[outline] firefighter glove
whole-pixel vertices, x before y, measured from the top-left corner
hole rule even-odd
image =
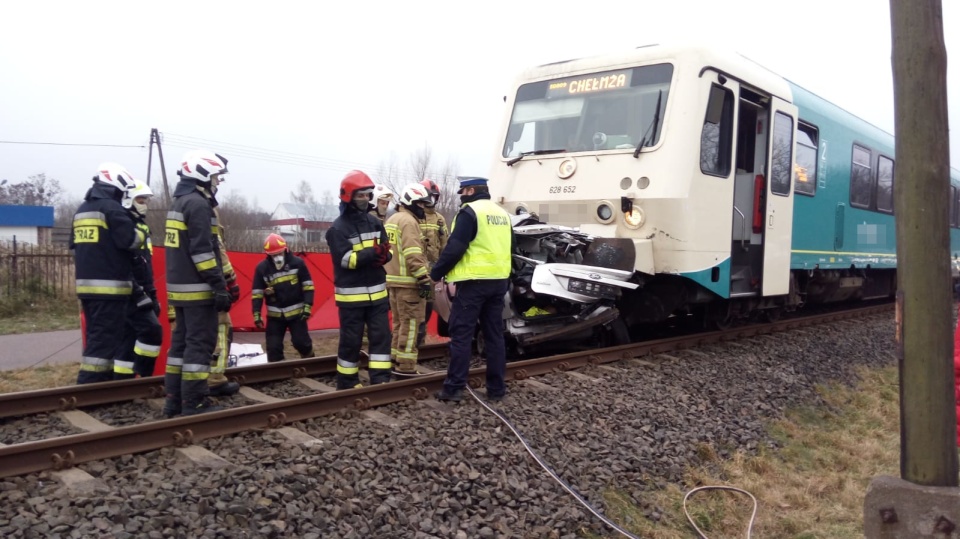
[[[152,302],[153,311],[155,315],[159,318],[161,310],[160,304],[157,297],[157,292],[158,291],[154,290],[148,294]]]
[[[239,301],[240,297],[240,288],[236,282],[237,281],[233,281],[228,284],[228,291],[231,297],[231,301],[235,303],[235,302]]]
[[[418,294],[420,298],[427,299],[432,295],[433,287],[431,282],[428,278],[423,278],[418,281]]]
[[[309,320],[312,314],[311,308],[312,310],[312,308],[310,304],[305,304],[302,313],[302,318],[304,321]]]
[[[254,325],[255,323],[256,328],[261,329],[264,327],[260,312],[254,312],[253,315]]]
[[[391,247],[389,243],[380,243],[374,247],[376,258],[376,265],[381,266],[385,265],[391,258],[390,247]]]
[[[231,294],[225,289],[221,289],[214,292],[214,301],[215,307],[218,312],[229,312],[232,304]]]
[[[139,310],[152,310],[154,303],[151,299],[150,296],[145,293],[141,293],[143,294],[137,299],[136,305]]]

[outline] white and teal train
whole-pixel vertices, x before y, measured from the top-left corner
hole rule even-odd
[[[893,136],[742,56],[696,47],[649,46],[613,55],[565,61],[536,67],[523,73],[506,102],[508,110],[491,173],[492,197],[512,214],[535,213],[543,222],[574,227],[594,237],[632,239],[636,290],[625,291],[617,304],[627,324],[659,321],[680,313],[700,314],[717,325],[760,311],[772,317],[803,304],[888,297],[896,290],[896,262],[893,187],[896,178]],[[951,226],[960,226],[957,173],[953,174]],[[954,258],[960,251],[960,232],[951,233]]]

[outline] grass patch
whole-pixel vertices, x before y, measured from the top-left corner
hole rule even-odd
[[[684,487],[669,485],[666,489],[650,491],[641,501],[647,508],[638,507],[626,492],[610,489],[605,494],[607,514],[630,531],[645,538],[664,539],[687,538],[694,535],[683,513],[682,500],[687,490],[700,485],[730,485],[749,491],[757,498],[759,506],[754,529],[754,537],[803,538],[863,538],[863,496],[872,477],[883,474],[897,476],[899,472],[899,392],[896,366],[882,369],[860,369],[861,383],[855,389],[832,384],[817,389],[828,406],[803,408],[789,411],[784,419],[769,425],[769,432],[782,446],[781,450],[761,449],[756,456],[739,452],[726,462],[716,458],[716,449],[705,445],[696,450],[705,465],[687,472]],[[688,502],[688,509],[700,528],[711,537],[743,537],[749,520],[751,502],[747,497],[731,492],[708,491],[695,494]],[[653,507],[660,513],[659,523],[647,518]]]
[[[79,302],[75,298],[69,299],[62,299],[54,297],[31,297],[24,294],[0,297],[0,335],[16,334],[75,329],[80,329]]]
[[[75,384],[80,364],[77,362],[73,363],[50,365],[42,365],[37,367],[12,370],[0,371],[0,393],[7,393],[66,386]]]

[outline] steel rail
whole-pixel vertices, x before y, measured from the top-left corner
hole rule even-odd
[[[4,418],[45,412],[75,409],[79,407],[109,404],[143,398],[159,398],[165,396],[163,376],[153,376],[143,378],[78,385],[39,390],[0,394],[0,419]],[[336,355],[297,359],[227,369],[225,375],[243,385],[331,374],[336,372]],[[421,346],[419,360],[443,358],[447,351],[446,343]]]
[[[260,428],[277,428],[292,422],[318,417],[349,408],[363,410],[409,399],[424,400],[441,387],[446,373],[437,373],[390,383],[285,400],[281,402],[251,405],[194,416],[157,421],[100,432],[73,435],[0,447],[0,477],[7,477],[53,469],[63,469],[85,462],[154,450],[169,446],[183,446],[214,437]],[[883,305],[720,331],[657,340],[507,363],[507,379],[520,380],[533,376],[574,369],[591,364],[599,364],[697,346],[701,344],[734,340],[827,322],[871,315],[890,310],[892,304]],[[482,387],[485,375],[485,366],[470,370],[468,381],[472,387]]]

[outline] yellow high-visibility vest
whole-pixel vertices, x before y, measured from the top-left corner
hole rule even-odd
[[[446,277],[446,282],[458,282],[470,280],[481,280],[504,279],[510,277],[512,256],[511,250],[512,228],[509,214],[489,199],[481,199],[463,205],[473,209],[477,217],[477,235],[469,245],[464,255]]]

